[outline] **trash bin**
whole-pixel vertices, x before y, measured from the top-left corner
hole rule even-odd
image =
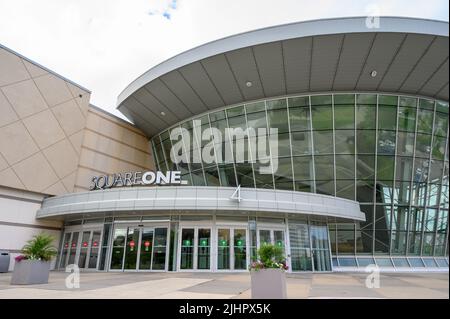
[[[10,261],[10,256],[9,252],[5,251],[0,251],[0,273],[7,272],[8,272]]]

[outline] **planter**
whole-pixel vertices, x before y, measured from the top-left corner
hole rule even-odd
[[[285,271],[278,269],[262,269],[260,270],[251,270],[251,289],[252,299],[286,299],[287,297],[286,282]]]
[[[24,260],[17,262],[16,260],[11,281],[11,285],[20,285],[41,284],[48,283],[50,268],[50,262],[41,261],[37,260]]]

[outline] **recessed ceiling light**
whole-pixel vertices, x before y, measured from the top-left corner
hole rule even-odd
[[[252,86],[252,82],[251,81],[247,81],[246,84],[247,87],[251,87]]]
[[[376,77],[377,73],[377,72],[378,71],[374,70],[370,73],[371,77]]]
[[[163,116],[164,116],[167,114],[163,111],[159,113]]]

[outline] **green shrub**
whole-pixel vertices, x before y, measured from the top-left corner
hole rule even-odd
[[[33,239],[29,240],[26,245],[22,248],[22,252],[25,258],[29,260],[35,260],[50,261],[57,254],[57,250],[52,244],[54,240],[53,236],[43,233],[33,236]]]
[[[283,248],[275,245],[268,244],[264,244],[258,249],[257,254],[258,260],[251,263],[250,269],[256,270],[268,268],[274,268],[286,270],[288,269],[285,258]]]

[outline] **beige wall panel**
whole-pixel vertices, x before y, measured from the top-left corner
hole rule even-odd
[[[23,122],[34,140],[38,145],[40,149],[45,148],[65,138],[65,135],[60,125],[50,110],[46,110],[26,118],[23,121]]]
[[[128,130],[140,135],[145,136],[145,134],[138,128],[129,122],[126,121],[113,115],[103,111],[102,110],[95,107],[89,108],[89,112],[95,114],[102,119],[111,122],[115,125],[119,126],[121,128],[125,128]]]
[[[48,74],[34,79],[35,82],[42,94],[45,100],[48,104],[51,107],[56,105],[67,101],[72,99],[73,97],[68,88],[64,80],[52,74]]]
[[[114,136],[110,136],[118,140],[122,140],[124,134],[134,133],[141,136],[145,138],[144,133],[130,123],[123,120],[112,115],[107,114],[104,112],[100,111],[95,108],[89,108],[89,114],[94,115],[90,120],[98,121],[102,124],[90,126],[91,121],[87,123],[87,127],[93,129],[102,133],[103,126],[102,125],[106,125],[107,122],[113,125],[108,128],[114,130]],[[104,131],[105,133],[109,133],[111,131]]]
[[[25,185],[28,190],[35,190],[41,192],[45,189],[49,187],[58,181],[58,178],[54,171],[50,166],[48,162],[45,158],[43,154],[39,152],[23,161],[22,161],[12,167],[21,180]]]
[[[2,185],[11,187],[15,188],[24,189],[25,187],[15,173],[11,168],[8,168],[1,171],[0,172],[0,180]]]
[[[44,193],[52,194],[57,195],[62,195],[68,193],[68,191],[64,186],[62,182],[58,181],[58,182],[51,186],[43,190]]]
[[[67,135],[71,135],[75,133],[84,128],[86,123],[85,118],[82,113],[80,109],[74,100],[71,100],[64,103],[58,105],[52,108],[53,113],[58,120]]]
[[[95,133],[91,131],[86,131],[84,142],[84,146],[102,153],[133,163],[137,165],[143,165],[148,163],[149,154],[143,152],[137,149],[116,141]]]
[[[95,113],[89,112],[88,115],[87,128],[93,128],[93,130],[97,131],[100,133],[113,139],[120,140],[121,138],[122,133],[121,131],[121,127],[114,123],[96,115]],[[99,118],[98,125],[96,126],[91,126],[89,120],[90,117],[95,117]]]
[[[38,77],[43,75],[48,74],[48,72],[40,67],[29,62],[30,61],[23,60],[23,62],[25,66],[32,78]]]
[[[0,127],[11,123],[19,119],[18,118],[18,117],[14,110],[0,89],[0,115],[1,113],[0,120]]]
[[[65,139],[49,147],[43,151],[47,159],[60,179],[65,177],[77,169],[78,161],[78,156],[70,142],[66,139]]]
[[[133,135],[129,134],[124,134],[124,136],[122,140],[125,144],[130,145],[147,153],[151,152],[150,151],[150,146],[149,139],[145,136],[134,134]]]
[[[139,135],[131,132],[128,130],[124,128],[121,131],[121,135],[120,140],[121,142],[134,148],[143,150],[144,151],[148,151],[146,150],[149,148],[145,147],[142,149],[142,145],[140,145]],[[145,141],[146,140],[148,139],[144,137]]]
[[[113,116],[91,107],[88,114],[82,148],[74,191],[84,191],[89,188],[92,177],[104,174],[108,174],[148,170],[153,168],[152,159],[149,144],[147,139],[141,131],[132,125]]]
[[[87,115],[87,113],[89,109],[89,105],[90,95],[91,94],[87,93],[80,88],[76,86],[71,83],[67,83],[68,87],[71,92],[74,99],[80,108],[85,118]]]
[[[43,110],[47,108],[47,106],[33,80],[28,80],[3,87],[1,89],[21,119],[22,118],[32,115]]]
[[[128,163],[120,161],[116,161],[116,170],[114,171],[119,172],[127,172],[144,171],[152,168],[145,168]]]
[[[69,138],[74,148],[78,155],[81,153],[81,148],[84,136],[84,134],[85,130],[80,130],[79,132],[72,134],[74,135],[69,136]]]
[[[124,143],[132,147],[148,152],[149,146],[148,139],[134,127],[130,124],[120,121],[114,119],[114,121],[105,119],[105,114],[100,115],[96,112],[92,111],[88,113],[92,116],[88,116],[87,121],[86,127],[89,129],[113,139]]]
[[[91,183],[91,177],[100,175],[102,174],[89,169],[83,167],[79,167],[78,169],[76,178],[75,182],[74,191],[85,191],[90,188],[89,187]]]
[[[89,111],[86,120],[86,128],[94,130],[100,132],[102,132],[101,124],[102,124],[101,120],[103,119],[98,116],[96,116],[96,113]]]
[[[0,48],[0,86],[2,86],[24,80],[29,78],[29,75],[20,58],[4,49]]]
[[[64,185],[68,192],[72,192],[75,183],[77,171],[74,171],[74,172],[68,175],[64,178],[62,180],[63,185]]]
[[[82,150],[79,161],[79,166],[88,167],[94,169],[96,165],[95,160],[96,162],[95,152],[88,149],[82,148]],[[100,167],[102,163],[105,166],[99,171],[105,172],[108,172],[108,168],[111,163],[107,161],[111,158],[106,158],[104,162],[99,164]]]
[[[145,167],[139,166],[134,164],[125,162],[118,159],[83,148],[82,153],[80,159],[80,166],[88,167],[100,172],[111,173],[131,171],[138,171],[148,169]]]
[[[32,138],[25,127],[22,123],[19,121],[4,127],[0,128],[0,152],[10,165],[18,162],[35,153],[39,150]]]
[[[4,169],[9,167],[8,163],[6,161],[0,153],[0,171],[2,171]]]
[[[52,195],[81,190],[88,186],[92,176],[107,173],[142,171],[153,168],[149,140],[142,131],[130,123],[89,105],[90,93],[84,89],[54,73],[8,50],[0,49],[0,70],[7,70],[0,75],[0,109],[2,116],[0,120],[0,185],[6,185],[36,192],[45,192]]]

